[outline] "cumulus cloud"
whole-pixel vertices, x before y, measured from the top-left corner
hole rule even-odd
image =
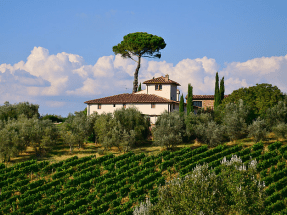
[[[247,87],[246,85],[252,86],[262,83],[266,83],[270,84],[275,85],[283,92],[287,92],[287,72],[286,74],[287,66],[287,55],[283,56],[277,56],[257,58],[249,60],[245,62],[234,62],[226,64],[226,68],[223,69],[221,73],[223,75],[229,77],[230,88],[233,83],[239,84],[243,87]]]
[[[71,109],[76,102],[83,104],[84,101],[124,93],[132,93],[134,74],[137,64],[136,62],[130,59],[124,59],[120,55],[100,57],[94,65],[87,65],[82,57],[78,55],[63,52],[55,55],[51,55],[48,50],[42,47],[34,47],[26,61],[21,61],[13,65],[5,64],[0,64],[0,91],[1,95],[0,102],[10,101],[15,102],[28,101],[41,103],[45,107],[57,108],[62,107],[64,111],[67,104]],[[189,82],[193,87],[193,94],[206,95],[214,95],[215,75],[218,70],[220,80],[224,75],[225,83],[225,94],[229,94],[234,90],[244,87],[254,86],[257,83],[267,83],[278,86],[281,91],[287,92],[287,76],[286,72],[287,64],[287,55],[276,57],[265,57],[252,59],[245,62],[232,62],[225,65],[226,67],[219,71],[220,65],[217,64],[215,59],[205,57],[194,59],[184,59],[175,65],[164,61],[155,61],[142,58],[139,74],[139,82],[143,82],[150,79],[168,74],[171,80],[177,81],[180,85],[179,90],[186,96]],[[82,98],[82,101],[77,100],[72,103],[56,101],[50,98]],[[144,83],[141,88],[145,89]]]

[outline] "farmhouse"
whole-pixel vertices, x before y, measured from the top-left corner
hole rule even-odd
[[[170,79],[168,73],[165,77],[161,76],[161,77],[151,79],[142,83],[146,85],[146,89],[135,93],[126,93],[107,97],[86,101],[87,107],[87,116],[95,112],[99,114],[111,112],[112,113],[117,109],[119,109],[123,107],[126,108],[134,106],[145,115],[149,117],[151,124],[155,124],[157,118],[162,112],[166,111],[171,112],[177,110],[179,110],[180,92],[177,88],[177,86],[181,86],[180,84]],[[204,99],[200,97],[200,99],[193,102],[194,113],[196,114],[199,108],[202,108],[202,102]],[[186,107],[187,103],[184,103],[184,110],[186,113]],[[193,98],[197,98],[195,95]],[[203,102],[203,107],[205,104]]]
[[[214,95],[193,95],[193,105],[201,108],[205,109],[209,108],[213,110],[214,106]],[[228,97],[230,95],[224,95],[224,98]],[[187,99],[187,95],[185,98]]]

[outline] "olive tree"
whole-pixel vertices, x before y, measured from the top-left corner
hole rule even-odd
[[[225,113],[223,117],[223,124],[225,125],[226,129],[226,133],[230,139],[230,141],[233,141],[242,138],[248,134],[247,129],[247,122],[249,111],[249,109],[246,104],[245,106],[242,99],[240,99],[238,103],[239,104],[230,103],[225,105]]]
[[[279,138],[283,138],[287,139],[287,123],[281,122],[280,121],[277,125],[272,127],[272,131],[275,135],[277,139],[277,142]]]
[[[248,133],[249,131],[248,137],[252,137],[254,138],[254,142],[257,143],[257,142],[265,140],[267,135],[267,125],[264,119],[261,119],[259,116],[257,119],[253,121],[253,123],[248,126]]]
[[[211,113],[203,113],[196,115],[195,114],[191,113],[186,116],[185,120],[186,126],[186,133],[188,137],[198,138],[197,139],[198,141],[202,143],[208,144],[209,146],[213,147],[219,144],[224,140],[225,126],[223,125],[218,124],[214,121]]]
[[[60,136],[59,132],[55,125],[53,124],[51,120],[39,120],[35,114],[31,119],[27,118],[23,113],[18,119],[17,121],[19,126],[19,135],[23,144],[27,147],[28,146],[32,146],[35,151],[35,153],[40,155],[44,151],[48,151],[52,149],[52,147],[56,145]]]
[[[149,128],[150,124],[147,117],[146,117],[139,111],[135,107],[131,107],[126,109],[124,108],[116,110],[113,114],[110,113],[106,114],[104,113],[97,117],[94,127],[98,142],[103,146],[104,146],[105,150],[109,149],[114,146],[120,150],[128,151],[138,143],[146,140],[150,134]]]
[[[97,119],[95,123],[94,128],[96,134],[97,140],[96,139],[97,143],[103,144],[102,145],[105,149],[106,150],[110,149],[113,146],[111,142],[108,141],[108,137],[107,136],[110,131],[114,128],[116,122],[115,121],[113,118],[113,117],[112,113],[102,113]]]
[[[114,122],[114,127],[109,130],[106,134],[102,143],[102,144],[105,148],[109,148],[113,146],[117,147],[121,153],[122,149],[125,152],[129,151],[135,144],[136,141],[135,132],[134,130],[126,131],[121,124],[120,121],[116,121],[115,117],[111,120]]]
[[[183,136],[183,134],[185,131],[184,126],[184,122],[181,116],[180,115],[179,111],[174,111],[170,113],[169,113],[165,110],[158,118],[156,122],[154,127],[152,129],[154,136],[154,144],[159,146],[163,146],[169,148],[173,147],[183,142],[182,140]]]
[[[85,141],[86,142],[90,134],[89,135],[90,130],[90,126],[87,119],[87,115],[83,112],[75,112],[75,115],[74,115],[70,113],[64,123],[62,123],[61,129],[61,133],[64,143],[67,143],[70,147],[70,152],[72,152],[74,146],[77,145],[80,149]]]
[[[40,116],[40,115],[38,111],[39,107],[39,105],[29,104],[29,102],[21,102],[17,104],[10,104],[7,100],[2,107],[1,105],[0,108],[0,120],[5,120],[6,122],[9,118],[18,119],[18,117],[22,114],[23,114],[28,118],[32,118],[35,114],[38,119]]]
[[[264,190],[265,186],[264,182],[261,182],[256,169],[257,164],[256,160],[249,161],[248,170],[241,159],[234,155],[229,162],[225,157],[221,163],[220,170],[222,171],[217,176],[211,167],[211,170],[207,164],[199,165],[195,167],[192,173],[180,178],[176,178],[159,187],[158,192],[158,203],[151,204],[150,199],[147,199],[146,203],[142,203],[138,206],[134,208],[134,215],[144,214],[148,215],[159,214],[213,214],[265,214],[264,202],[266,197],[266,194]]]
[[[122,126],[126,131],[126,132],[130,132],[132,129],[135,133],[136,142],[139,143],[143,141],[147,140],[150,135],[150,129],[149,131],[150,123],[147,117],[142,114],[136,107],[131,107],[127,108],[123,108],[115,110],[113,114],[116,121],[119,121]]]
[[[266,122],[267,126],[267,130],[270,131],[272,130],[272,126],[273,127],[280,123],[287,123],[287,110],[286,99],[285,103],[284,101],[279,101],[278,104],[271,108],[269,108],[266,110],[264,118]]]
[[[19,136],[19,126],[16,120],[14,119],[8,119],[4,124],[4,125],[0,131],[0,156],[2,161],[5,162],[9,162],[11,157],[15,157],[16,156],[22,151],[26,149],[26,147],[21,140]]]

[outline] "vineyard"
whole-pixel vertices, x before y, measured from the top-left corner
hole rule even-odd
[[[278,141],[268,146],[268,150],[264,150],[264,146],[261,142],[247,148],[240,145],[233,146],[221,145],[211,149],[206,146],[202,146],[195,149],[188,147],[182,148],[174,152],[164,151],[156,156],[147,156],[143,153],[137,154],[130,152],[116,157],[110,154],[97,158],[93,155],[81,158],[75,156],[60,162],[51,164],[47,161],[38,162],[34,160],[24,161],[6,169],[5,164],[0,164],[0,214],[31,214],[36,215],[49,214],[53,215],[74,214],[133,214],[133,207],[149,197],[154,204],[158,201],[157,190],[160,185],[164,185],[169,176],[173,173],[177,173],[181,178],[188,174],[199,164],[208,163],[217,175],[220,171],[221,162],[224,157],[228,160],[234,155],[240,156],[246,167],[251,159],[256,159],[258,163],[257,168],[263,182],[265,181],[267,197],[265,203],[268,214],[287,214],[287,169],[286,165],[287,153],[287,147]]]

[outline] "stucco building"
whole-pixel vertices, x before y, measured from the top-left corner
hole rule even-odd
[[[171,112],[175,110],[179,110],[180,92],[177,88],[180,84],[170,79],[168,74],[164,77],[162,76],[160,77],[151,79],[142,83],[146,85],[146,89],[135,93],[126,93],[107,97],[86,101],[87,107],[87,115],[89,115],[96,111],[99,114],[111,112],[112,113],[117,109],[119,109],[123,107],[126,108],[133,106],[135,107],[145,115],[149,117],[151,124],[155,124],[158,116],[165,111]],[[201,107],[194,106],[195,113]],[[186,113],[186,103],[184,103],[184,110]]]

